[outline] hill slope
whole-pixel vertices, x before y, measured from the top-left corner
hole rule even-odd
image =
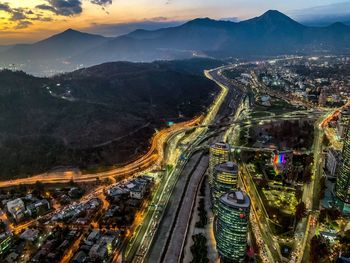
[[[52,78],[37,78],[21,72],[1,71],[0,76],[0,177],[21,176],[45,171],[53,167],[62,165],[86,168],[96,165],[109,165],[129,161],[146,151],[155,129],[165,127],[168,121],[183,121],[204,112],[218,90],[214,83],[201,76],[176,70],[176,65],[165,65],[161,63],[139,64],[120,62],[99,65]],[[190,61],[181,63],[193,63]]]

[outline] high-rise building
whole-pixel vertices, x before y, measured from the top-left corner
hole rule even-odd
[[[250,199],[248,195],[241,191],[230,191],[222,196],[219,203],[217,216],[216,220],[215,237],[217,244],[217,248],[221,261],[226,263],[237,262],[241,262],[245,259],[247,247],[247,241],[250,206]]]
[[[337,170],[337,176],[335,192],[337,197],[343,202],[349,205],[350,203],[350,129],[347,129],[347,134],[344,140],[344,144],[342,153],[341,162]],[[350,125],[350,122],[348,122],[348,125]]]
[[[214,168],[213,175],[213,185],[211,193],[212,194],[213,208],[214,213],[218,212],[217,211],[221,196],[226,193],[230,191],[235,190],[237,189],[238,167],[235,163],[231,162],[227,162],[216,165]]]
[[[326,161],[327,175],[328,178],[335,178],[338,165],[339,165],[341,158],[341,151],[337,150],[333,149],[335,148],[330,148],[327,153]]]
[[[340,138],[345,138],[349,128],[350,114],[350,108],[344,108],[340,113],[337,124],[337,133]]]
[[[210,154],[209,159],[209,184],[212,185],[213,179],[213,175],[214,167],[219,164],[222,163],[229,161],[230,149],[230,148],[229,144],[223,142],[220,142],[213,144],[210,146],[209,153]]]

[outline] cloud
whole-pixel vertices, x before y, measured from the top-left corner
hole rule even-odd
[[[7,4],[9,3],[1,3],[0,1],[0,11],[4,11],[8,13],[11,13],[11,9],[9,5]]]
[[[50,11],[55,13],[56,12],[55,8],[49,5],[45,4],[40,4],[42,5],[37,5],[36,8],[41,10]]]
[[[0,13],[3,12],[9,14],[9,18],[1,17],[0,15],[0,21],[3,26],[6,21],[10,21],[13,29],[22,29],[32,25],[34,21],[38,21],[47,22],[55,20],[55,16],[49,14],[46,12],[50,12],[57,16],[62,20],[62,17],[70,17],[80,15],[83,11],[82,4],[83,6],[83,1],[89,2],[93,4],[98,5],[107,13],[106,7],[111,4],[112,4],[113,0],[43,0],[43,2],[32,9],[28,7],[21,7],[15,8],[11,6],[10,2],[3,2],[0,0]]]
[[[7,12],[10,16],[11,17],[7,20],[12,22],[13,28],[16,29],[21,29],[26,28],[31,25],[34,23],[31,21],[52,21],[52,18],[49,17],[37,12],[35,13],[29,8],[24,7],[18,8],[12,8],[6,1],[5,3],[1,2],[0,3],[0,11]],[[5,24],[6,19],[4,18],[0,18],[2,24]]]
[[[36,14],[34,18],[33,16],[31,19],[32,21],[36,21],[49,22],[55,20],[51,17],[45,16],[41,14]]]
[[[32,25],[32,22],[25,20],[21,21],[19,21],[16,26],[15,29],[22,29],[26,28],[31,25]]]
[[[11,20],[14,21],[18,21],[22,20],[27,19],[27,17],[24,10],[22,9],[13,9],[11,13]]]
[[[237,17],[226,17],[224,18],[220,18],[219,20],[225,21],[238,22],[241,20]]]
[[[27,12],[27,10],[23,8],[11,8],[8,3],[1,3],[0,1],[0,11],[2,11],[7,13],[11,15],[11,16],[10,20],[15,21],[26,19],[27,17],[25,13]]]
[[[45,4],[37,5],[36,8],[39,9],[53,12],[57,15],[64,16],[72,16],[76,15],[81,14],[83,10],[82,7],[82,2],[79,0],[47,0],[47,4]]]
[[[336,22],[346,22],[350,21],[350,2],[340,2],[336,3],[325,5],[316,6],[308,8],[303,9],[295,10],[288,12],[289,15],[300,22],[311,25],[325,25],[330,24]]]
[[[159,16],[160,17],[154,17],[149,19],[145,19],[148,21],[161,22],[167,21],[169,19],[167,17]]]
[[[316,6],[308,8],[296,10],[290,12],[291,14],[300,15],[312,15],[310,14],[319,15],[342,14],[350,14],[350,2],[339,2],[337,3],[336,3],[325,5]]]
[[[90,2],[93,4],[104,6],[112,4],[112,0],[91,0]]]
[[[41,10],[50,11],[56,14],[56,15],[65,16],[72,16],[81,14],[83,12],[82,5],[82,0],[45,0],[48,2],[45,4],[41,4],[36,6],[36,8]],[[98,5],[103,7],[103,10],[108,5],[112,4],[112,0],[88,0],[93,4]]]

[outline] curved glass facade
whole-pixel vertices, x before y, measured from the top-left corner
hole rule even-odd
[[[243,262],[245,258],[246,254],[249,219],[250,203],[250,198],[244,192],[238,191],[231,191],[231,192],[224,194],[220,199],[218,207],[218,213],[216,221],[216,227],[215,236],[217,244],[217,248],[221,259],[224,262]]]
[[[213,176],[213,184],[211,194],[212,192],[213,210],[216,215],[221,196],[226,193],[233,190],[236,190],[237,188],[238,168],[236,164],[232,162],[227,162],[225,163],[219,164],[214,167]]]
[[[219,142],[214,144],[210,146],[209,153],[209,184],[212,185],[213,179],[213,175],[214,167],[220,163],[229,162],[230,148],[229,144],[223,142]]]

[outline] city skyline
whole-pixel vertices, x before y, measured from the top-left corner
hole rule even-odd
[[[272,0],[263,2],[259,1],[232,1],[222,0],[214,2],[210,1],[194,1],[190,3],[182,0],[174,1],[158,0],[149,5],[146,0],[128,1],[96,0],[35,0],[19,2],[12,0],[8,1],[0,1],[0,45],[5,45],[23,43],[31,43],[37,41],[68,28],[109,36],[115,36],[127,33],[139,28],[146,29],[154,29],[178,25],[186,21],[199,17],[209,17],[215,19],[238,21],[258,16],[270,9],[276,9],[289,15],[298,21],[312,22],[324,19],[330,22],[345,21],[350,15],[350,2],[329,1],[295,1],[281,2]]]

